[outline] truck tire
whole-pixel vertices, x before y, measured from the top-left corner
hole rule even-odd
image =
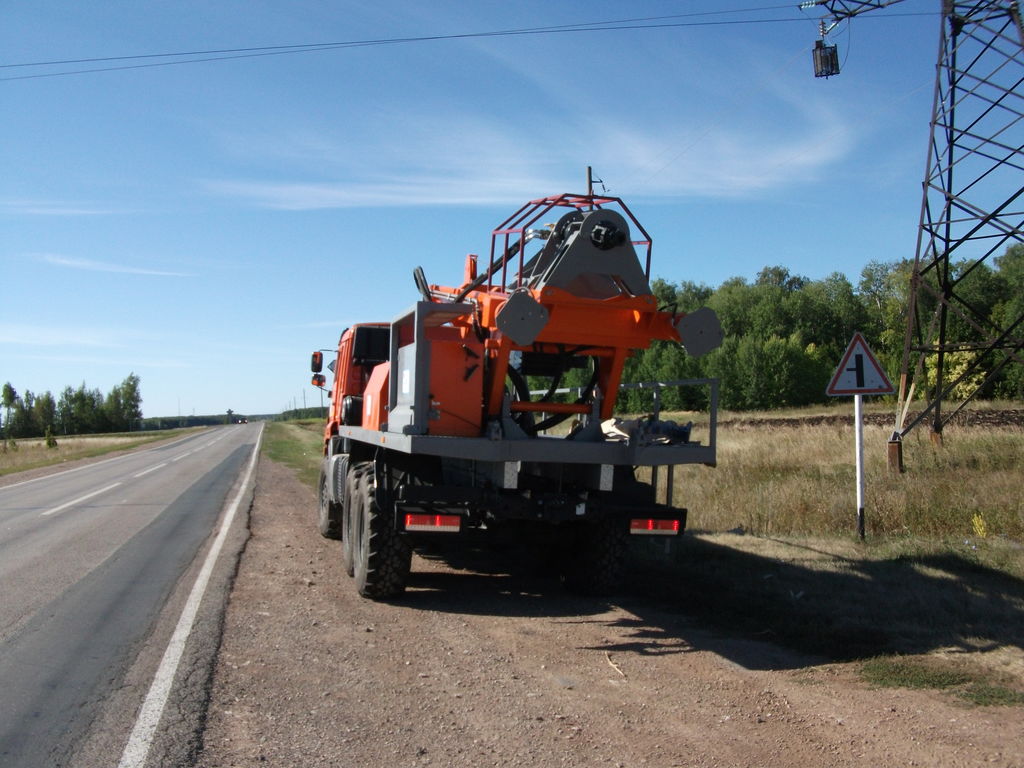
[[[563,580],[567,589],[577,594],[594,595],[609,595],[620,587],[625,557],[627,536],[625,528],[611,519],[592,522],[574,524],[566,537],[563,564]]]
[[[326,461],[321,464],[318,486],[318,530],[323,537],[331,539],[342,539],[342,512],[341,505],[331,502],[328,487],[328,480],[326,472]]]
[[[342,562],[343,568],[350,578],[354,575],[354,543],[355,532],[353,526],[353,521],[359,519],[361,502],[359,465],[349,465],[345,476],[344,487],[345,502],[343,506],[343,512],[342,527],[343,531]]]
[[[354,514],[352,518],[353,534],[354,576],[359,594],[370,599],[379,600],[396,596],[404,591],[410,570],[412,550],[409,542],[396,531],[392,519],[379,508],[372,465],[371,463],[358,484],[360,502],[352,507]]]

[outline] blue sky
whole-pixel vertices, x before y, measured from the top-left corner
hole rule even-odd
[[[132,372],[141,377],[144,415],[263,413],[321,400],[309,383],[308,353],[335,345],[341,329],[354,322],[390,319],[417,298],[410,272],[422,264],[431,283],[458,284],[466,252],[488,253],[490,230],[529,198],[584,190],[586,165],[628,204],[654,239],[654,276],[717,285],[733,275],[752,279],[763,266],[779,264],[812,279],[843,271],[855,283],[867,261],[913,258],[938,44],[939,0],[911,0],[842,25],[829,38],[840,46],[844,74],[828,80],[813,78],[810,59],[820,12],[758,0],[635,0],[631,2],[265,2],[39,2],[0,5],[0,325],[0,380],[37,393],[81,384],[107,391]],[[430,40],[47,77],[24,76],[165,62],[167,58],[38,66],[9,66],[49,61],[461,34],[640,18],[668,17],[652,23],[689,26]]]

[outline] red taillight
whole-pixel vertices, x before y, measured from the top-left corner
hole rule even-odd
[[[681,525],[679,520],[665,519],[632,519],[630,522],[630,533],[637,535],[677,535],[680,531]]]
[[[405,531],[435,532],[459,532],[461,524],[461,518],[457,515],[408,514],[407,514],[405,514]]]

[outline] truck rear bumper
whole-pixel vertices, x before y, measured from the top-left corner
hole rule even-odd
[[[687,510],[656,503],[637,503],[627,498],[613,494],[536,493],[479,488],[408,486],[399,490],[394,501],[398,527],[403,529],[402,521],[407,514],[457,515],[473,527],[490,522],[525,521],[559,524],[576,521],[613,518],[625,521],[636,519],[662,519],[680,521],[680,532],[685,526]]]

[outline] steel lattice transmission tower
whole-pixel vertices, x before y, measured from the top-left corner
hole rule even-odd
[[[946,423],[1008,364],[1024,364],[1024,314],[1001,326],[975,308],[960,290],[964,280],[989,259],[1003,254],[1009,246],[1024,243],[1024,35],[1017,0],[993,0],[969,3],[944,0],[941,39],[917,250],[912,274],[903,362],[900,381],[896,440],[929,418],[932,433],[938,440]],[[923,410],[908,423],[907,413],[917,389],[928,398]],[[960,402],[946,413],[945,402]]]
[[[929,421],[933,437],[939,441],[945,424],[1008,365],[1024,365],[1024,314],[1000,325],[974,306],[961,288],[983,263],[1024,242],[1024,33],[1017,0],[969,2],[942,0],[942,17],[933,110],[916,255],[912,271],[894,442],[899,440],[919,424]],[[822,38],[841,20],[898,3],[902,0],[820,0],[806,4],[826,7],[830,15],[820,23]],[[838,75],[838,56],[822,39],[815,49],[816,76]],[[909,406],[919,394],[925,398],[923,409],[908,421]],[[956,401],[948,412],[944,404]]]

